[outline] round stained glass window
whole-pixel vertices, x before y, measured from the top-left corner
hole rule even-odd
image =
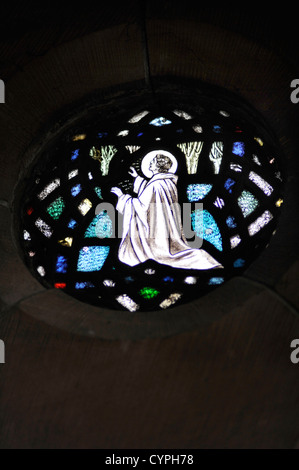
[[[119,310],[139,311],[164,310],[192,300],[213,290],[235,275],[240,275],[268,244],[274,230],[283,199],[279,148],[272,134],[255,111],[228,98],[223,94],[213,95],[199,93],[191,100],[160,95],[158,102],[152,103],[150,99],[133,101],[130,106],[110,105],[103,110],[100,105],[87,116],[68,125],[38,151],[22,196],[20,211],[19,239],[27,266],[45,287],[60,289],[83,302]]]

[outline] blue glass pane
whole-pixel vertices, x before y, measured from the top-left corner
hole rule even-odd
[[[239,156],[243,156],[245,153],[245,146],[244,142],[234,142],[233,145],[232,153]]]
[[[79,149],[77,149],[73,151],[71,155],[71,159],[72,161],[76,159],[78,157],[79,153]]]
[[[78,224],[77,223],[74,219],[71,219],[68,224],[68,228],[72,228],[70,229],[76,228],[74,227]]]
[[[110,247],[106,246],[85,246],[80,250],[77,267],[77,270],[81,272],[85,272],[100,271],[109,253]]]
[[[66,273],[67,269],[67,261],[66,257],[62,256],[63,255],[59,255],[57,256],[56,267],[56,272],[62,273]]]
[[[162,127],[160,126],[171,124],[171,121],[163,117],[158,117],[154,119],[149,123],[152,125]]]
[[[209,212],[205,210],[202,211],[198,209],[191,214],[192,228],[198,237],[207,241],[212,244],[220,251],[222,251],[222,239],[220,231],[213,217]]]
[[[74,195],[74,197],[79,194],[82,189],[82,188],[81,184],[78,184],[76,185],[71,188],[71,193],[73,197]]]
[[[228,193],[232,193],[232,188],[236,182],[233,179],[229,178],[225,181],[224,185],[225,189],[226,189],[230,192]]]
[[[209,192],[212,188],[212,184],[189,184],[187,188],[187,196],[189,201],[191,202],[195,202],[204,198]]]
[[[228,216],[226,220],[226,223],[229,228],[236,228],[237,226],[235,219],[233,216]]]
[[[234,265],[235,268],[240,268],[244,266],[245,264],[245,260],[240,258],[240,259],[235,260]]]
[[[76,289],[80,289],[91,288],[95,287],[91,282],[87,281],[83,282],[77,282],[75,286]]]
[[[113,231],[113,227],[111,219],[108,214],[104,211],[103,211],[95,217],[94,218],[88,227],[84,235],[85,238],[97,237],[100,238],[110,238],[112,235]]]
[[[220,277],[212,277],[209,281],[208,285],[219,285],[223,283],[224,282],[224,278]]]

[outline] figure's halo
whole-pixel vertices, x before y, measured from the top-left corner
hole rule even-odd
[[[149,167],[150,163],[154,157],[158,154],[164,155],[169,157],[172,161],[172,165],[170,169],[169,168],[169,173],[175,173],[177,169],[178,163],[174,155],[167,151],[163,150],[153,150],[155,151],[151,151],[145,155],[142,161],[141,165],[141,169],[143,173],[147,178],[151,178],[153,175],[152,171],[149,170]]]

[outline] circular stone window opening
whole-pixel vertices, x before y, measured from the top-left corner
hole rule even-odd
[[[280,150],[274,138],[255,111],[227,99],[225,94],[219,95],[199,93],[192,101],[160,96],[159,105],[146,99],[140,104],[140,98],[130,107],[102,109],[100,105],[89,117],[67,126],[37,153],[22,195],[20,210],[19,240],[25,262],[33,275],[46,287],[59,289],[83,302],[116,310],[140,311],[163,310],[188,302],[213,290],[235,275],[240,275],[266,247],[274,230],[282,202],[282,173],[280,165]]]

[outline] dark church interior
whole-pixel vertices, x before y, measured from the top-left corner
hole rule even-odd
[[[298,22],[292,5],[286,2],[261,8],[255,3],[244,3],[140,0],[52,4],[6,1],[1,2],[0,53],[0,78],[5,86],[5,96],[0,105],[0,157],[1,161],[0,210],[0,337],[5,347],[5,358],[0,365],[0,449],[299,449],[299,353],[292,355],[294,340],[299,338],[298,178],[299,126],[299,95],[291,84],[299,86]],[[46,143],[68,123],[75,122],[76,110],[86,117],[92,107],[99,109],[108,103],[113,112],[136,111],[136,97],[149,103],[162,90],[169,95],[175,89],[183,101],[195,99],[188,90],[190,86],[219,87],[257,111],[279,142],[283,158],[284,188],[283,202],[275,231],[267,246],[245,270],[207,294],[164,311],[135,312],[119,311],[85,303],[54,288],[42,285],[24,263],[19,236],[19,210],[35,156]]]

